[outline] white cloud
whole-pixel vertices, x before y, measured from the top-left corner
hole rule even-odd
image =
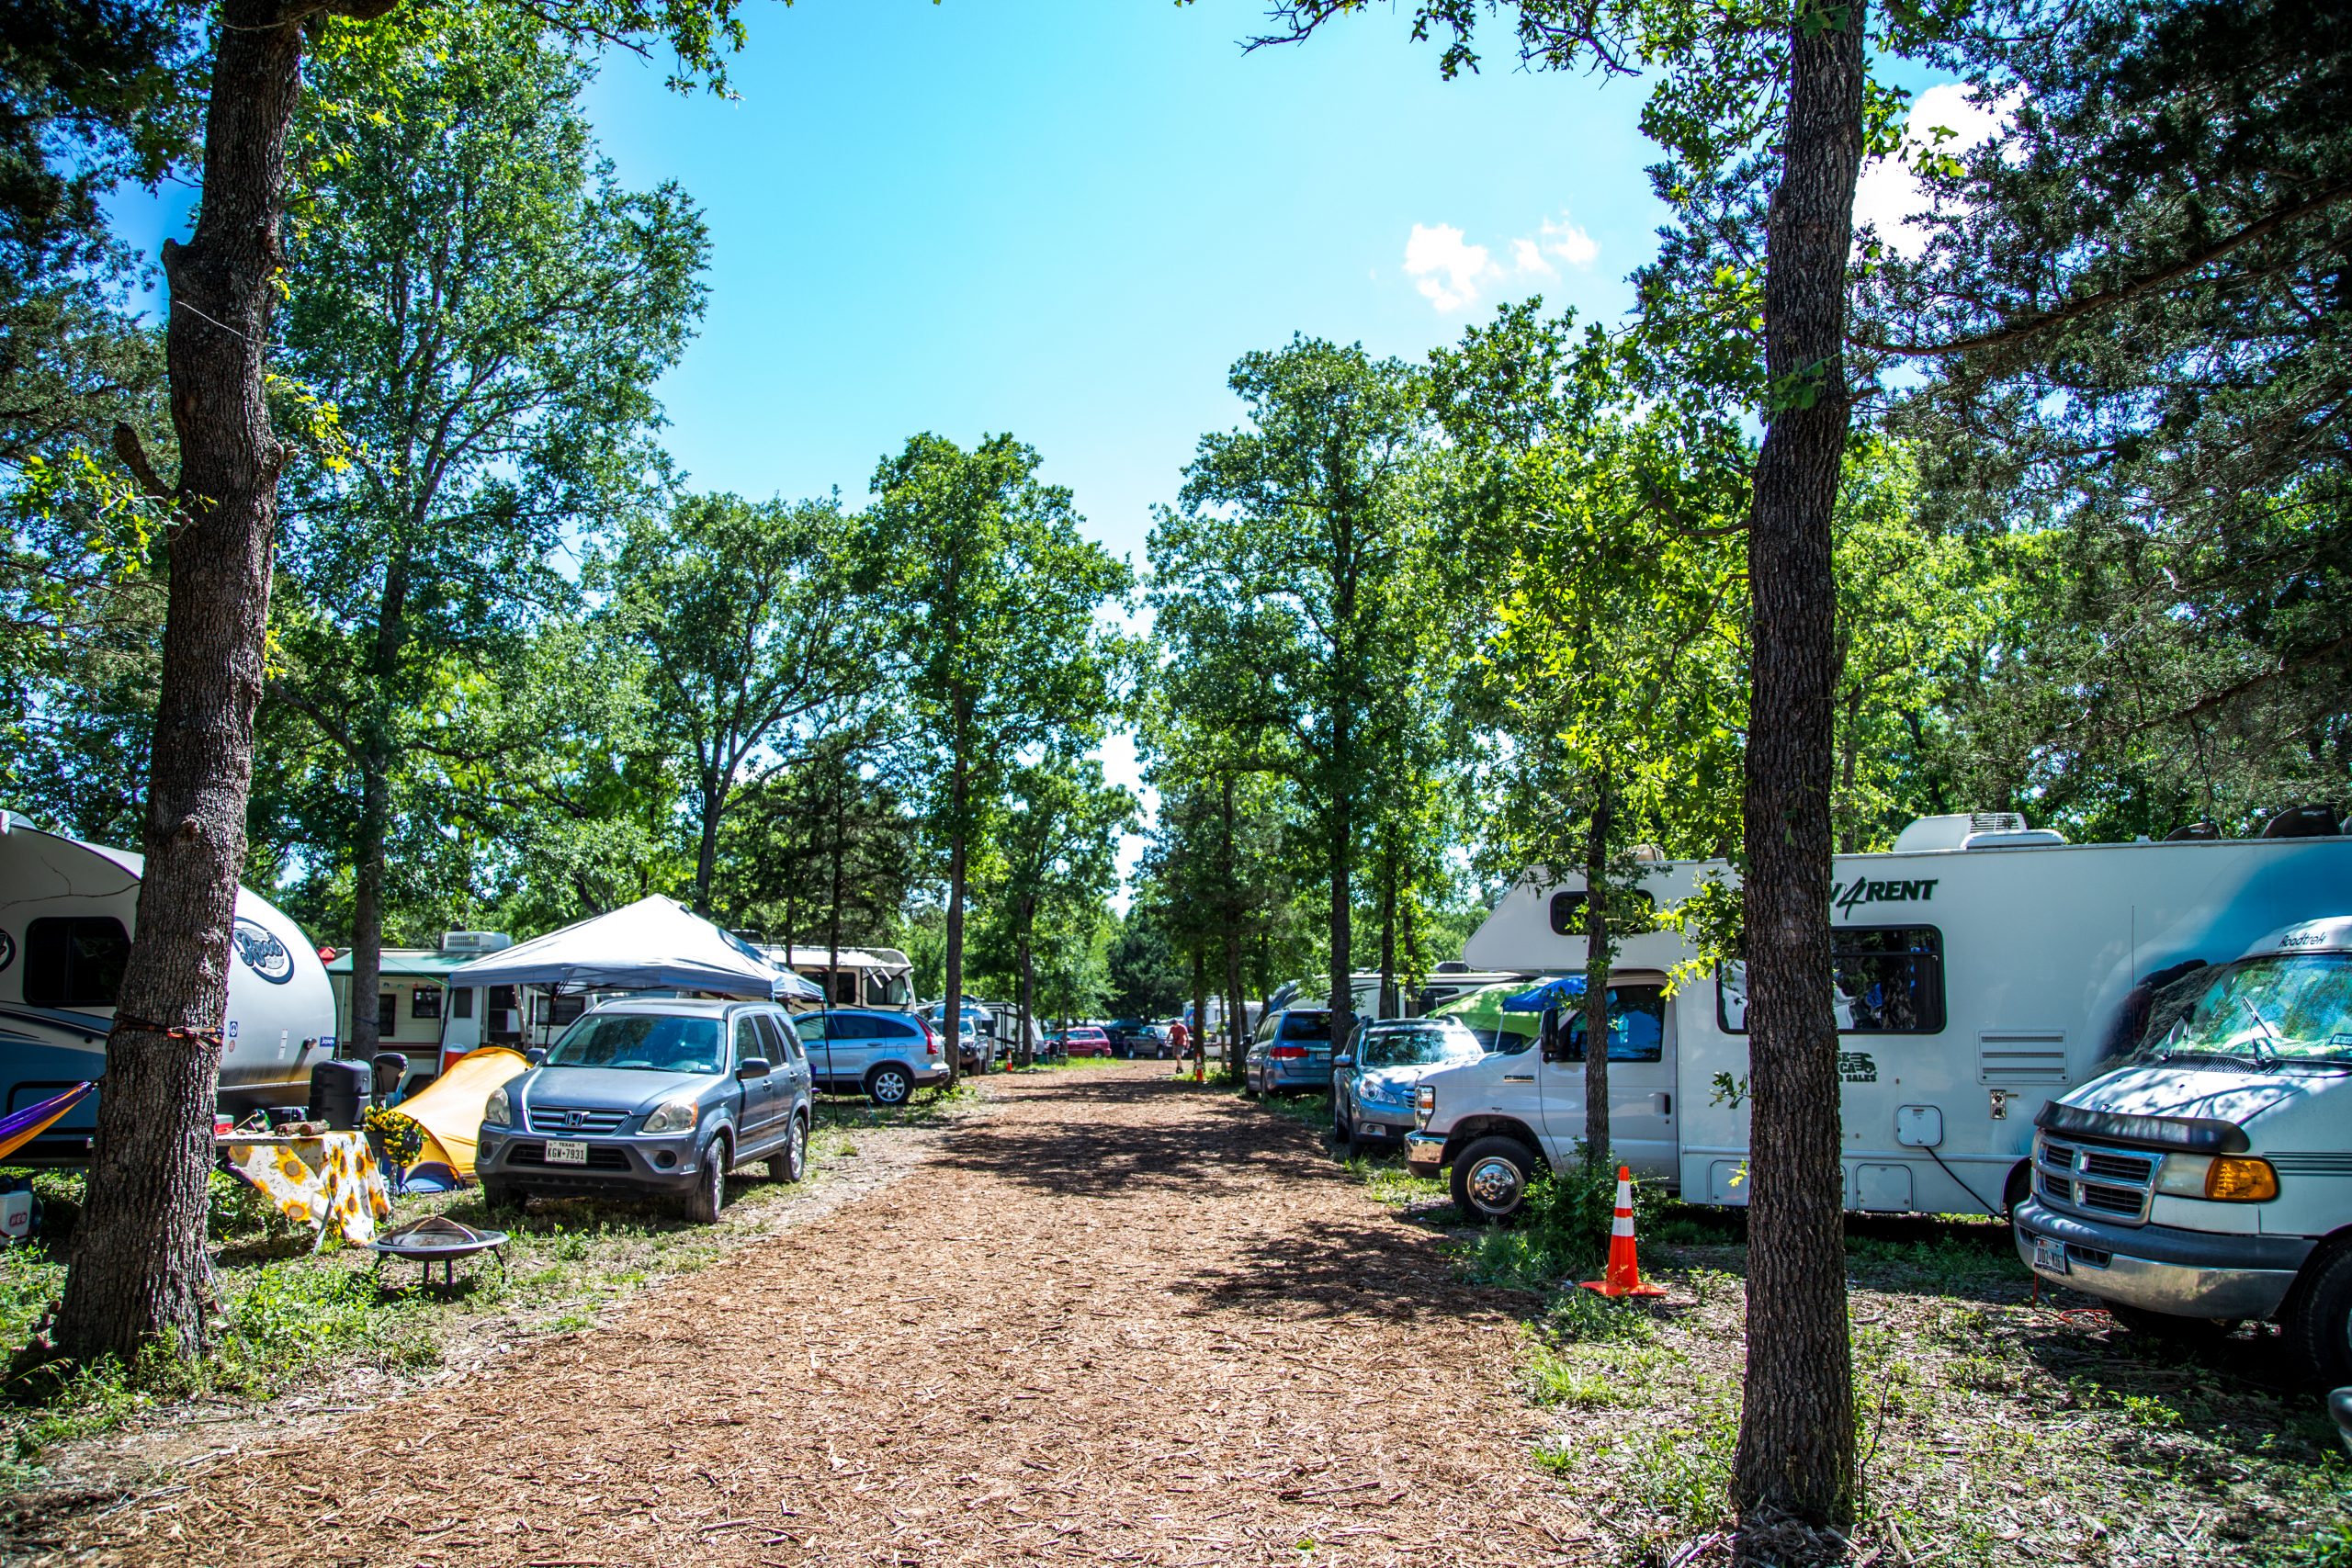
[[[1463,230],[1450,225],[1414,224],[1405,248],[1404,271],[1416,279],[1416,288],[1442,312],[1462,309],[1476,301],[1483,284],[1502,275],[1485,246],[1466,243]]]
[[[1582,271],[1596,260],[1600,247],[1586,230],[1570,222],[1565,211],[1557,220],[1544,220],[1534,235],[1512,237],[1501,243],[1507,265],[1487,245],[1469,243],[1462,230],[1449,224],[1414,224],[1404,249],[1404,272],[1439,311],[1456,311],[1476,303],[1488,288],[1516,278],[1558,278],[1557,260]]]
[[[1599,246],[1585,229],[1568,222],[1564,212],[1559,222],[1547,220],[1541,226],[1544,251],[1565,260],[1571,265],[1580,269],[1589,268],[1597,257]]]
[[[2007,122],[2007,105],[1998,102],[1987,107],[1972,101],[1967,84],[1951,83],[1930,87],[1915,99],[1906,125],[1905,146],[1900,154],[1879,158],[1865,166],[1856,188],[1854,220],[1858,231],[1868,223],[1889,248],[1901,254],[1916,254],[1927,243],[1927,230],[1911,220],[1931,207],[1928,192],[1908,164],[1928,143],[1937,127],[1954,134],[1940,143],[1942,151],[1961,156],[1999,133]]]

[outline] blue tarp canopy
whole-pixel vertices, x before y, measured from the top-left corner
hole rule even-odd
[[[1557,1005],[1582,998],[1586,987],[1585,976],[1578,974],[1556,977],[1543,983],[1529,990],[1509,998],[1502,1004],[1503,1011],[1539,1013]]]

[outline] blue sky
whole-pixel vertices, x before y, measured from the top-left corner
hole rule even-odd
[[[1498,30],[1485,73],[1443,82],[1436,48],[1409,41],[1409,11],[1375,6],[1303,46],[1245,52],[1240,42],[1266,25],[1262,0],[745,0],[752,42],[731,66],[733,99],[666,91],[662,63],[611,57],[588,105],[605,151],[631,186],[675,179],[699,202],[711,230],[710,299],[699,336],[662,384],[669,448],[697,488],[797,498],[838,488],[856,502],[879,457],[925,429],[965,443],[1008,429],[1041,452],[1046,478],[1069,487],[1093,536],[1142,566],[1151,505],[1170,500],[1199,434],[1239,419],[1224,378],[1234,357],[1306,332],[1416,360],[1505,300],[1532,293],[1612,322],[1631,305],[1625,276],[1651,253],[1662,214],[1642,171],[1655,154],[1634,126],[1645,84],[1521,72]],[[146,253],[185,223],[188,192],[126,196],[119,225]],[[1132,748],[1118,739],[1105,750],[1114,775],[1133,783]]]

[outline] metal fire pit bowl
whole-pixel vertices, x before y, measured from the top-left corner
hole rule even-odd
[[[454,1266],[457,1259],[488,1252],[504,1268],[503,1247],[511,1237],[504,1231],[479,1230],[439,1215],[428,1215],[384,1234],[370,1245],[379,1272],[386,1258],[421,1262],[423,1271],[421,1284],[431,1284],[431,1270],[436,1262],[443,1267],[445,1286],[454,1286]]]

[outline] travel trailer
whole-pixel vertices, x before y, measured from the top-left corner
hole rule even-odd
[[[436,1077],[446,1065],[484,1043],[520,1045],[527,1032],[517,987],[454,987],[447,976],[457,966],[513,945],[511,937],[494,931],[449,931],[435,949],[385,948],[381,953],[377,1005],[379,1052],[401,1052],[410,1062],[401,1082],[406,1092]],[[325,967],[334,988],[340,1037],[348,1040],[354,1035],[350,987],[352,955],[347,950],[326,962]],[[534,996],[532,1011],[544,1014],[551,1005],[545,996]],[[567,1023],[582,1010],[575,1004],[559,1022]],[[579,998],[556,998],[574,1005]]]
[[[2036,1113],[2136,1043],[2154,991],[2197,964],[2229,961],[2267,931],[2338,912],[2352,884],[2352,844],[2327,817],[2324,835],[2075,845],[2007,813],[1914,821],[1888,852],[1835,857],[1831,904],[1847,1207],[1860,1211],[2003,1213],[2025,1194]],[[1692,950],[1670,929],[1625,937],[1611,974],[1612,1154],[1694,1202],[1744,1205],[1748,1143],[1745,983],[1737,964],[1668,985]],[[1515,1211],[1539,1162],[1574,1161],[1584,1122],[1579,1004],[1568,1001],[1530,1047],[1425,1077],[1419,1130],[1408,1141],[1408,1161],[1426,1172],[1451,1167],[1458,1201],[1495,1218]],[[1465,945],[1465,961],[1485,967],[1563,976],[1584,967],[1582,883],[1533,874],[1507,896]],[[1687,897],[1707,878],[1735,879],[1724,862],[1658,862],[1642,867],[1639,899],[1662,909]]]
[[[0,813],[0,1114],[25,1109],[79,1082],[98,1080],[135,920],[142,857],[36,829],[8,813]],[[325,970],[305,935],[288,918],[250,890],[240,889],[236,903],[218,1103],[227,1113],[307,1102],[311,1065],[334,1055],[336,1013]],[[70,1165],[86,1161],[96,1123],[96,1095],[12,1156],[12,1164]]]
[[[1525,970],[1480,969],[1464,961],[1449,961],[1438,964],[1418,987],[1408,986],[1401,976],[1391,976],[1396,993],[1395,1005],[1384,1008],[1379,971],[1352,971],[1350,979],[1351,1014],[1358,1019],[1396,1016],[1424,1016],[1457,999],[1492,985],[1532,979],[1533,974]],[[1318,1002],[1329,995],[1328,980],[1317,976],[1302,981],[1291,981],[1275,989],[1271,1003],[1277,1010],[1295,1002]]]
[[[903,951],[888,948],[843,947],[835,953],[825,947],[763,945],[753,942],[771,964],[797,973],[823,989],[829,1006],[908,1010],[913,1006],[912,962]]]

